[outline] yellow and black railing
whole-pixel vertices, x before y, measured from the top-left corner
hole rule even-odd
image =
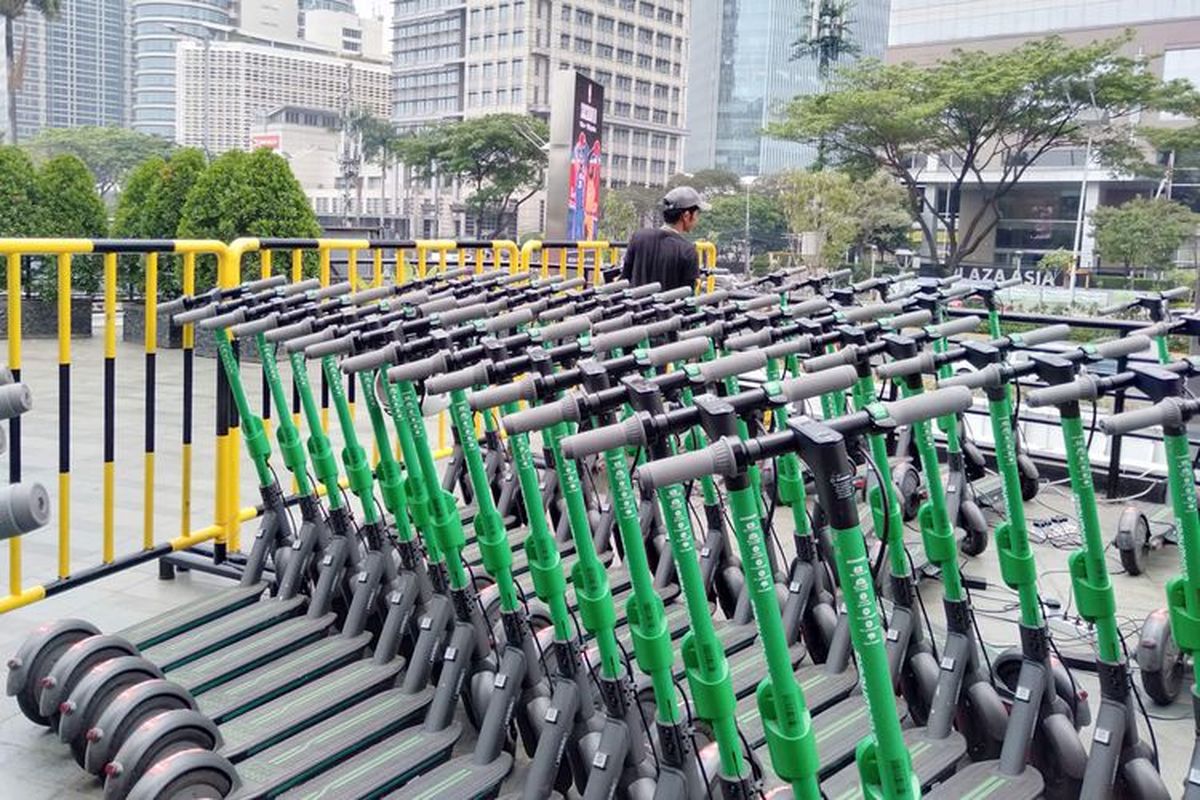
[[[22,259],[52,259],[55,272],[57,327],[57,432],[56,565],[54,578],[28,586],[22,573],[22,540],[18,537],[8,541],[8,594],[0,596],[0,614],[123,570],[212,541],[211,557],[218,563],[240,548],[240,526],[262,513],[257,506],[242,506],[240,492],[241,451],[239,422],[225,371],[217,365],[212,476],[198,476],[195,471],[196,331],[188,324],[181,330],[181,430],[178,453],[179,485],[179,533],[168,540],[156,536],[156,496],[160,437],[156,420],[160,409],[158,294],[161,285],[160,260],[169,255],[176,260],[179,286],[186,296],[196,293],[198,258],[216,259],[215,284],[228,289],[251,277],[267,277],[285,270],[293,283],[315,274],[322,285],[346,278],[357,288],[405,282],[459,266],[471,266],[476,273],[499,268],[543,277],[573,274],[599,284],[618,262],[625,244],[612,242],[494,241],[241,238],[233,242],[183,240],[0,239],[0,255],[7,263],[7,364],[19,381],[24,370]],[[103,308],[102,425],[100,563],[80,566],[72,560],[72,480],[78,464],[72,462],[72,267],[83,255],[103,260],[100,288]],[[130,393],[119,391],[118,302],[121,280],[119,262],[123,258],[138,260],[145,299],[145,328],[143,336],[141,546],[129,552],[117,553],[117,517],[118,403]],[[19,415],[9,421],[9,481],[22,481],[22,423]],[[195,528],[195,488],[197,479],[213,481],[212,523]],[[442,458],[453,452],[444,411],[437,422],[437,455]],[[702,242],[697,251],[711,278],[717,248]],[[261,413],[269,430],[273,407],[264,378]],[[321,407],[324,424],[328,426],[329,390],[322,376]],[[299,395],[293,390],[291,412],[297,425],[302,424]],[[257,262],[258,276],[246,274],[252,259]]]

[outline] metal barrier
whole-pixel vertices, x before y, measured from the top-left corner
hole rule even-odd
[[[182,327],[181,435],[179,445],[180,504],[178,535],[161,542],[155,534],[155,480],[158,470],[158,295],[161,255],[178,257],[181,292],[192,296],[197,288],[197,259],[203,256],[216,258],[215,284],[226,289],[241,283],[251,258],[256,257],[261,278],[287,268],[290,281],[297,282],[314,272],[324,286],[335,280],[334,254],[344,254],[345,275],[355,288],[405,282],[459,265],[472,265],[477,273],[491,267],[550,276],[551,254],[557,253],[558,274],[565,277],[572,266],[576,276],[603,283],[605,269],[616,264],[625,243],[528,241],[522,248],[512,241],[491,241],[243,238],[228,244],[219,241],[43,239],[0,239],[0,254],[7,262],[7,363],[17,379],[22,379],[22,258],[54,258],[57,292],[57,541],[56,578],[29,587],[24,584],[21,537],[10,538],[8,594],[0,597],[0,614],[126,569],[213,541],[212,553],[202,553],[218,565],[240,549],[240,525],[261,515],[261,508],[242,505],[240,489],[241,446],[239,421],[226,374],[217,361],[216,378],[212,523],[194,529],[194,424],[196,332],[191,324]],[[103,311],[103,453],[101,467],[101,563],[74,570],[71,557],[72,468],[71,411],[72,344],[71,339],[72,264],[79,256],[96,256],[103,261],[101,292]],[[142,475],[141,549],[116,553],[117,373],[118,260],[122,255],[140,258],[145,291]],[[22,420],[17,416],[9,422],[9,481],[22,480]],[[437,421],[437,456],[442,459],[453,452],[444,411]],[[272,402],[264,376],[261,411],[267,434],[271,435]],[[330,401],[329,387],[321,375],[321,423],[328,428]],[[293,387],[292,409],[274,409],[275,413],[290,413],[300,426],[300,397]],[[715,260],[715,245],[698,244],[702,264]],[[350,382],[346,392],[353,405],[355,384]]]

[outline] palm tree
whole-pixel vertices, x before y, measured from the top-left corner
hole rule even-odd
[[[388,171],[394,160],[396,143],[399,137],[397,131],[390,122],[377,116],[367,110],[359,110],[352,113],[349,120],[350,131],[359,137],[360,149],[363,160],[368,163],[379,164],[382,170],[381,185],[380,228],[385,227],[388,193],[387,183]]]
[[[62,6],[62,0],[0,0],[0,15],[5,21],[5,52],[7,72],[8,137],[10,145],[18,142],[17,123],[17,94],[22,82],[24,64],[17,64],[14,29],[16,20],[24,15],[29,7],[40,12],[49,21],[58,16]]]

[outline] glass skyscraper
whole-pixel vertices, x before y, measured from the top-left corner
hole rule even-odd
[[[811,147],[771,139],[762,133],[792,97],[819,91],[823,80],[815,58],[794,56],[794,43],[808,32],[817,0],[693,0],[693,42],[688,95],[688,139],[685,152],[685,168],[691,171],[712,168],[726,169],[744,176],[768,174],[809,165],[816,155]],[[882,57],[887,45],[889,0],[857,0],[849,4],[850,37],[859,50],[859,57]]]

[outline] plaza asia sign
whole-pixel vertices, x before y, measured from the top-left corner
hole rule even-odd
[[[1066,285],[1066,273],[1060,270],[1040,269],[1035,266],[1018,268],[996,266],[992,267],[976,266],[959,266],[957,273],[962,278],[973,281],[994,281],[998,283],[1010,280],[1015,277],[1020,277],[1024,285],[1032,287],[1058,287]]]

